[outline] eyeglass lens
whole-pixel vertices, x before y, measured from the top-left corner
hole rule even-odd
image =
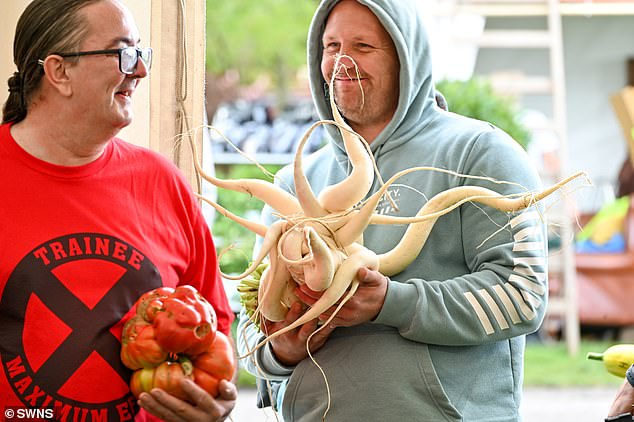
[[[136,70],[138,62],[139,56],[143,61],[145,66],[149,69],[151,65],[152,56],[152,52],[151,48],[139,49],[135,47],[129,47],[121,50],[120,55],[120,61],[121,71],[126,74],[133,74]]]

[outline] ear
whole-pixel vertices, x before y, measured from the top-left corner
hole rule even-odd
[[[62,95],[68,97],[72,95],[72,91],[71,76],[69,71],[71,64],[62,57],[58,55],[48,55],[42,64],[44,71],[45,77],[49,84]]]

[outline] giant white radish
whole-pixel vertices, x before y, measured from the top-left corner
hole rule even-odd
[[[276,311],[267,313],[271,319],[279,320],[288,306],[284,301],[293,284],[309,283],[310,289],[323,291],[321,298],[295,323],[267,337],[267,341],[317,317],[341,300],[345,292],[355,285],[355,274],[362,265],[378,270],[387,275],[394,275],[405,269],[420,252],[436,220],[466,202],[477,202],[505,212],[514,212],[529,207],[585,173],[578,173],[541,192],[529,192],[519,195],[504,196],[492,190],[477,186],[461,186],[439,193],[422,206],[416,216],[404,217],[383,216],[374,212],[379,200],[387,194],[388,188],[404,175],[414,171],[441,171],[467,178],[482,178],[429,167],[420,167],[407,169],[394,175],[375,193],[365,199],[374,180],[372,168],[376,168],[366,142],[345,123],[331,97],[334,121],[319,121],[312,125],[299,143],[294,160],[293,171],[295,196],[272,183],[251,179],[224,181],[205,174],[197,162],[196,169],[207,180],[218,187],[251,194],[262,200],[277,212],[282,219],[268,228],[257,226],[251,229],[264,237],[265,242],[255,262],[240,277],[255,269],[267,253],[271,264],[266,274],[258,306]],[[312,131],[320,124],[331,124],[338,127],[351,163],[351,173],[346,179],[315,195],[303,172],[302,161],[303,148]],[[370,224],[410,224],[402,239],[395,248],[378,256],[363,246],[360,240],[365,229]],[[244,225],[245,221],[223,211],[225,215]]]

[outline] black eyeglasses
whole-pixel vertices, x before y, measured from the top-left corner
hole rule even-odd
[[[148,47],[143,49],[136,47],[123,47],[125,48],[115,49],[100,50],[66,53],[54,53],[62,57],[76,57],[90,55],[100,55],[117,54],[119,59],[119,69],[122,73],[130,75],[136,72],[139,57],[143,62],[148,71],[151,67],[152,57],[152,48]]]

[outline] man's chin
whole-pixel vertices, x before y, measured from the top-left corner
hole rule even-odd
[[[128,126],[132,123],[133,118],[133,114],[131,111],[127,111],[123,113],[122,114],[117,123],[117,128],[122,129]]]
[[[341,104],[343,105],[338,105],[339,110],[341,114],[348,122],[353,121],[357,121],[363,116],[360,112],[361,106],[357,104],[353,105],[345,104]]]
[[[362,103],[361,99],[357,98],[351,98],[351,94],[347,95],[335,96],[335,102],[342,115],[345,117],[346,115],[358,113],[358,112],[362,107]]]
[[[127,127],[131,124],[131,120],[129,119],[125,119],[127,120],[120,120],[116,122],[114,122],[112,126],[113,136],[116,136],[119,132]]]

